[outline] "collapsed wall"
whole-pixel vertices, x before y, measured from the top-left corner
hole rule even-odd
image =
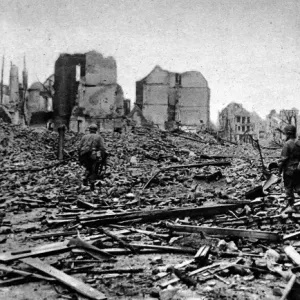
[[[81,76],[85,76],[85,72],[86,58],[85,54],[61,54],[55,63],[54,86],[54,90],[53,109],[55,118],[55,122],[57,126],[63,124],[69,127],[69,123],[73,107],[75,106],[78,89],[78,84],[79,84],[76,80],[76,66],[79,65],[81,66]]]
[[[146,119],[163,129],[169,127],[170,123],[180,122],[181,125],[194,127],[202,125],[209,126],[210,118],[210,90],[206,80],[200,72],[195,71],[191,71],[183,73],[176,73],[163,70],[160,66],[156,66],[146,77],[141,80],[136,82],[136,102]]]
[[[118,126],[124,113],[124,99],[122,87],[117,83],[117,65],[114,57],[105,57],[101,54],[95,51],[91,51],[85,54],[64,54],[60,56],[55,65],[55,82],[54,87],[55,91],[54,102],[54,114],[56,117],[56,124],[64,124],[73,131],[78,132],[84,132],[90,123],[95,123],[103,129],[109,129]]]

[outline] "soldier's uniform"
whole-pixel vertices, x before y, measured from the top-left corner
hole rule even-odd
[[[281,153],[281,157],[279,161],[279,170],[280,174],[283,173],[284,187],[285,187],[286,197],[289,205],[293,207],[294,201],[294,192],[300,193],[300,172],[299,168],[300,156],[300,140],[296,138],[296,129],[294,125],[289,125],[285,127],[284,132],[286,136],[286,141],[284,145]]]
[[[78,148],[79,156],[79,160],[80,164],[84,166],[86,170],[85,177],[83,181],[84,185],[87,185],[90,181],[91,190],[94,190],[95,182],[97,178],[97,173],[98,161],[97,152],[100,151],[102,157],[106,156],[106,151],[103,139],[100,134],[97,134],[97,126],[93,123],[89,128],[90,133],[83,136],[81,140]]]

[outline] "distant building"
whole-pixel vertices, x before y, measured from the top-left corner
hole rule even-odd
[[[197,126],[201,123],[209,127],[210,115],[210,90],[207,81],[200,72],[193,71],[182,73],[177,73],[166,71],[157,65],[146,77],[141,80],[136,82],[136,103],[142,112],[147,121],[159,126],[161,129],[169,126],[173,123],[180,122],[184,126]]]
[[[250,135],[256,138],[257,136],[253,130],[254,125],[251,119],[251,113],[244,109],[242,105],[237,103],[232,102],[225,107],[219,114],[219,120],[220,132],[220,136],[231,141],[235,141],[236,142],[240,141],[245,142],[250,142],[249,134]]]
[[[253,134],[254,136],[259,138],[260,139],[265,139],[267,136],[267,124],[266,120],[262,119],[256,112],[251,112],[251,116],[250,117],[252,125]]]
[[[36,82],[31,85],[28,89],[26,100],[26,105],[25,116],[27,124],[31,126],[38,127],[44,127],[51,128],[53,121],[53,107],[52,103],[53,87],[53,75],[46,80],[44,84],[40,82]]]
[[[19,124],[23,122],[22,109],[24,92],[23,85],[19,83],[19,79],[18,68],[17,66],[11,63],[10,72],[9,82],[9,86],[3,85],[2,90],[3,91],[1,104],[0,117],[7,122],[15,124]]]
[[[2,95],[3,99],[2,97],[2,103],[0,104],[7,106],[5,105],[9,105],[10,98],[10,94],[9,87],[8,85],[3,85],[2,89],[3,93]]]

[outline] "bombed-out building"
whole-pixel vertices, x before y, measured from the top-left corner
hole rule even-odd
[[[181,73],[176,73],[163,70],[160,66],[156,66],[146,77],[141,80],[136,82],[136,104],[141,110],[145,118],[150,122],[162,128],[172,127],[172,123],[179,122],[184,126],[193,127],[203,124],[209,127],[210,115],[210,90],[207,81],[201,73],[196,71],[192,71]]]
[[[124,112],[124,100],[122,88],[117,82],[117,65],[114,57],[105,57],[94,50],[84,54],[62,54],[57,60],[55,64],[54,103],[54,112],[56,119],[56,124],[64,124],[73,131],[78,132],[84,132],[91,123],[95,123],[103,130],[108,130],[121,125]]]
[[[25,113],[26,123],[33,127],[42,127],[53,128],[53,108],[52,99],[54,91],[53,92],[54,75],[50,75],[44,83],[38,82],[34,82],[28,89],[26,100]]]
[[[1,83],[1,90],[0,113],[0,117],[7,122],[15,124],[20,124],[25,122],[23,117],[25,98],[27,86],[27,81],[28,77],[25,65],[24,64],[24,69],[22,73],[22,79],[24,81],[20,84],[19,78],[19,74],[18,67],[11,63],[10,70],[9,84],[8,86]]]
[[[221,137],[225,138],[231,141],[246,141],[244,142],[250,141],[249,137],[250,133],[253,137],[253,123],[251,119],[251,113],[246,110],[242,105],[238,103],[232,102],[225,107],[219,114],[219,121],[220,133]]]

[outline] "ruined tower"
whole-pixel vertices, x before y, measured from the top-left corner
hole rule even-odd
[[[10,98],[9,103],[17,105],[19,102],[19,84],[18,71],[18,67],[12,64],[11,63],[10,76]]]

